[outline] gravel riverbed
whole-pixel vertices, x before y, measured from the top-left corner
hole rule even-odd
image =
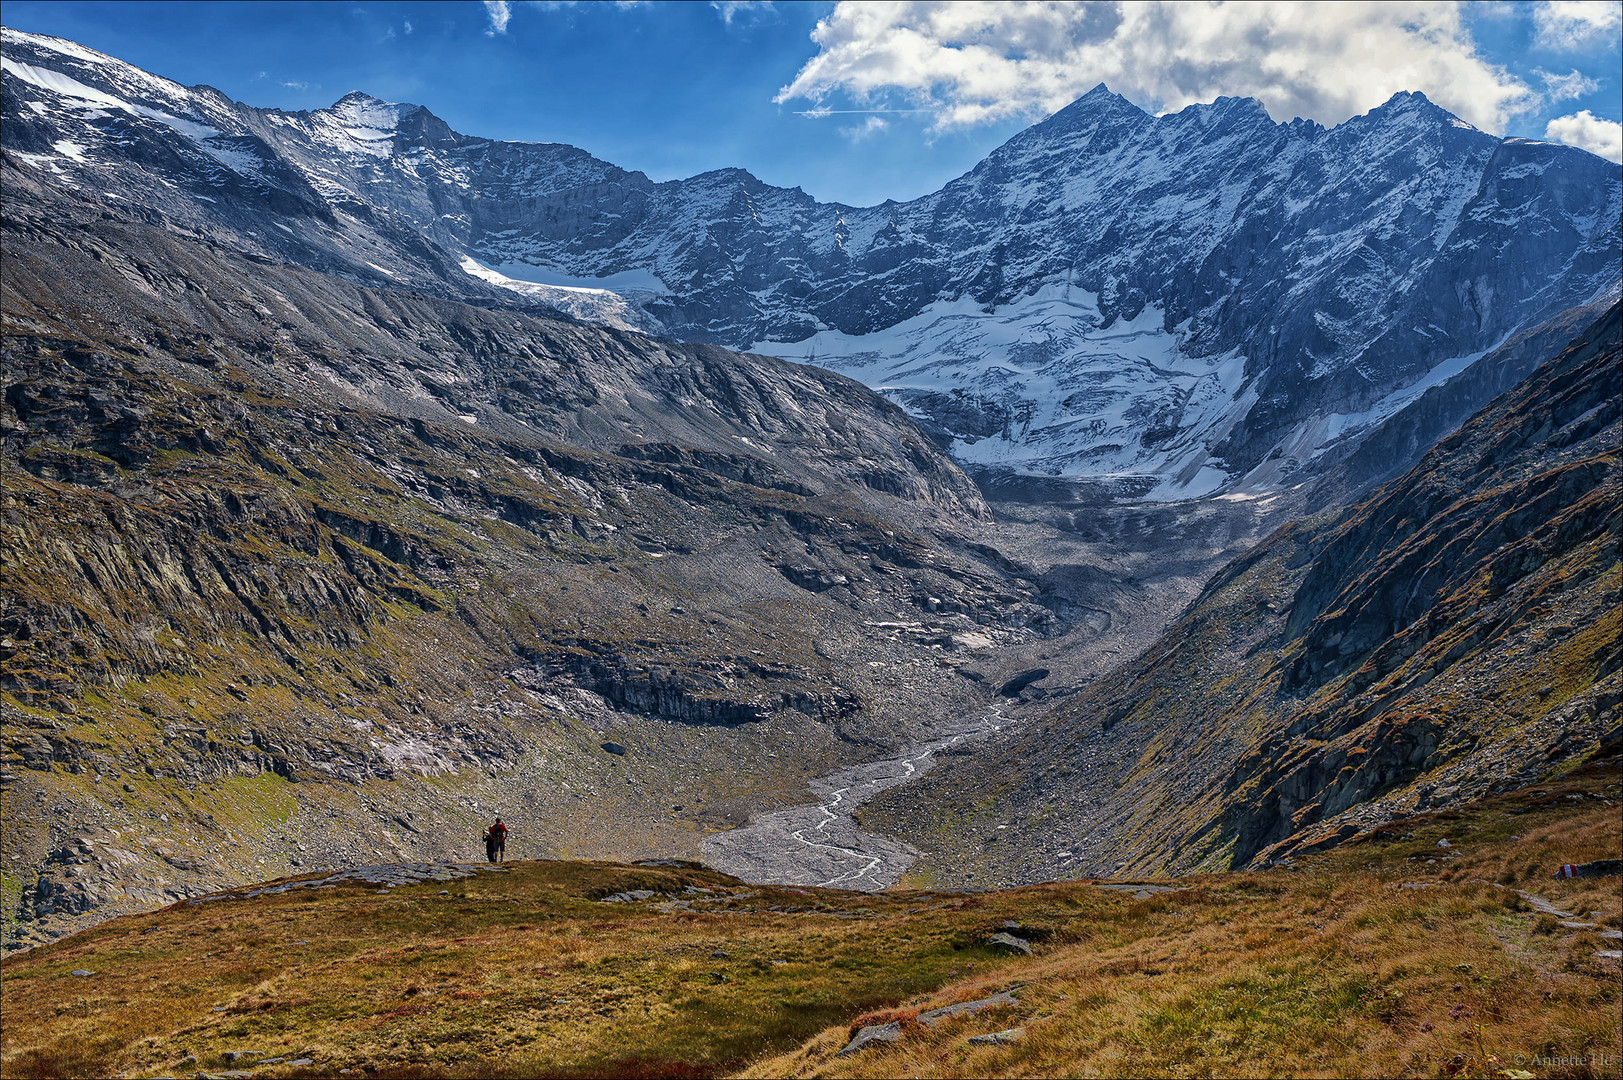
[[[768,813],[752,819],[748,825],[708,837],[700,845],[705,864],[751,882],[878,891],[895,884],[921,853],[909,844],[859,829],[852,813],[880,791],[907,782],[931,768],[938,753],[984,738],[1009,723],[998,705],[993,704],[934,730],[929,739],[888,758],[845,768],[809,783],[822,802]]]

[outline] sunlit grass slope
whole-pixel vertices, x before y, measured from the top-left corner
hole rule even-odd
[[[1413,819],[1287,869],[1181,878],[1153,897],[1074,882],[979,894],[908,892],[875,895],[751,886],[697,867],[544,862],[388,891],[360,884],[186,904],[113,921],[4,962],[4,1075],[187,1075],[236,1067],[258,1076],[705,1076],[1003,1076],[1454,1075],[1617,1076],[1623,991],[1617,962],[1596,956],[1616,943],[1533,911],[1518,891],[1534,892],[1604,928],[1623,926],[1623,887],[1618,876],[1554,882],[1556,864],[1623,856],[1618,811],[1623,775],[1614,761],[1457,812]],[[904,1022],[902,1040],[836,1058],[862,1015],[881,1010],[894,1017],[1013,988],[1018,1003],[926,1026]],[[1007,956],[985,943],[1008,920],[1020,921],[1036,955]],[[969,1036],[1023,1028],[1008,1045],[970,1045]],[[601,898],[636,888],[656,895],[628,903]],[[284,1060],[260,1067],[244,1050]]]

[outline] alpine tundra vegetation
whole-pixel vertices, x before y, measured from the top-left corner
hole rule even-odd
[[[1623,1060],[1623,722],[1623,167],[1575,145],[1489,134],[1410,89],[1341,122],[1275,121],[1259,100],[1231,95],[1153,113],[1100,85],[1020,131],[932,194],[865,207],[825,201],[733,168],[659,181],[571,146],[464,135],[424,107],[351,92],[323,109],[257,108],[62,38],[5,28],[0,83],[4,404],[0,406],[1,1073],[7,1076],[1618,1076]],[[480,836],[499,819],[509,862],[484,862]],[[491,40],[508,33],[509,5],[484,4]],[[727,26],[772,8],[715,4]],[[844,6],[817,28],[831,51]]]

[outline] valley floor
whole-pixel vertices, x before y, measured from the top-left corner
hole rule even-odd
[[[1623,774],[1615,758],[1467,808],[1407,820],[1281,870],[1160,880],[1157,891],[1123,882],[1063,882],[988,893],[897,890],[877,893],[751,885],[693,864],[515,863],[502,870],[428,866],[290,879],[280,889],[243,889],[111,921],[0,963],[5,1009],[0,1068],[4,1076],[189,1075],[206,1071],[270,1078],[312,1076],[1618,1076],[1623,1054],[1618,946],[1623,890],[1618,876],[1552,881],[1558,864],[1623,857],[1618,821]],[[864,1025],[897,1037],[839,1056]],[[944,1018],[920,1012],[1010,994]],[[997,946],[999,932],[1020,937],[1032,955]]]

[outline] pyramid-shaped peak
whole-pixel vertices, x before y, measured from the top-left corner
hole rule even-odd
[[[1475,127],[1429,99],[1424,93],[1417,91],[1401,91],[1394,94],[1383,103],[1361,116],[1352,117],[1344,123],[1358,127],[1370,123],[1385,125],[1418,125],[1423,128],[1448,128],[1477,132]]]
[[[354,91],[340,98],[329,110],[348,123],[363,127],[384,131],[391,131],[397,128],[403,119],[423,111],[423,107],[415,104],[390,102],[361,91]]]
[[[1400,91],[1395,93],[1384,103],[1371,111],[1372,114],[1399,115],[1411,113],[1439,115],[1453,117],[1452,113],[1433,102],[1422,91]]]
[[[1111,91],[1105,83],[1101,82],[1059,112],[1064,113],[1075,111],[1096,112],[1102,110],[1116,111],[1125,109],[1140,113],[1145,112],[1125,97]]]
[[[1027,132],[1061,132],[1077,130],[1102,122],[1129,122],[1148,118],[1149,114],[1128,99],[1111,91],[1102,81],[1086,93],[1033,127]]]

